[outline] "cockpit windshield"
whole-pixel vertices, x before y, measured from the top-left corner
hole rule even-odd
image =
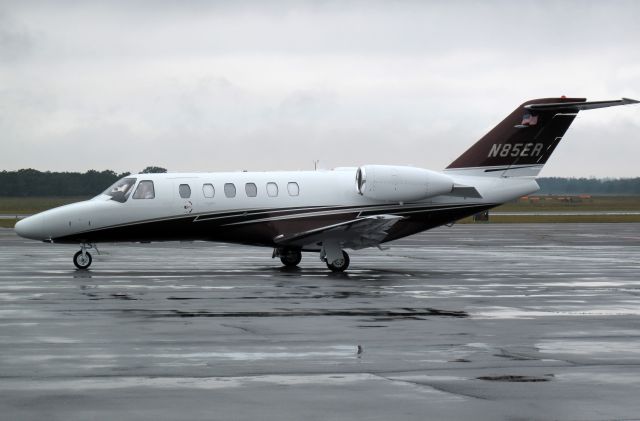
[[[136,178],[122,178],[102,193],[111,197],[111,199],[119,202],[124,203],[127,199],[130,193],[132,188],[136,181]]]

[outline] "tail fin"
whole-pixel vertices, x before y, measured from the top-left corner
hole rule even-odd
[[[536,176],[540,171],[551,155],[580,110],[584,110],[637,103],[638,101],[624,98],[620,100],[588,102],[583,98],[568,98],[562,97],[530,100],[518,107],[506,118],[446,168],[447,171],[463,171],[475,175],[516,177],[521,176]]]

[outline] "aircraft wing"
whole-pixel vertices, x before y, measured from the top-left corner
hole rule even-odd
[[[330,240],[340,242],[344,248],[359,249],[369,247],[378,246],[387,234],[387,230],[404,217],[395,215],[377,215],[371,216],[363,217],[340,223],[326,226],[303,232],[286,235],[277,236],[274,240],[278,245],[299,247],[312,246],[316,246],[323,242]]]

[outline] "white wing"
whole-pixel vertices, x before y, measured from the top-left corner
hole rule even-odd
[[[304,248],[317,248],[320,244],[329,240],[339,242],[343,248],[359,249],[377,246],[382,242],[387,235],[387,230],[404,217],[393,215],[378,215],[373,216],[363,217],[340,223],[326,226],[303,232],[278,236],[274,240],[278,245],[287,246],[292,246]]]

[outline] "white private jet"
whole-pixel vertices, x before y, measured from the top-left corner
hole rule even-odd
[[[29,217],[18,222],[14,228],[21,237],[53,243],[72,243],[81,245],[73,260],[77,269],[86,269],[92,264],[92,256],[87,250],[102,242],[140,242],[186,240],[217,241],[271,247],[286,267],[299,265],[302,251],[317,252],[331,271],[342,272],[349,266],[349,256],[344,250],[372,247],[461,219],[539,190],[535,179],[579,111],[640,102],[629,99],[589,102],[585,99],[561,97],[531,100],[519,106],[499,124],[441,172],[407,166],[367,165],[356,168],[337,168],[331,171],[191,173],[135,174],[125,177],[93,199],[56,208]]]

